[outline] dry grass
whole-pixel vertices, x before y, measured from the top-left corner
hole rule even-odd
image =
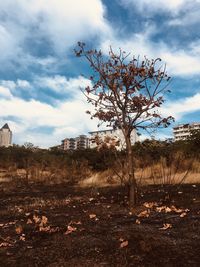
[[[163,162],[152,165],[142,169],[136,169],[135,175],[137,181],[139,185],[173,184],[186,183],[194,184],[195,183],[200,183],[200,166],[199,162],[194,161],[192,165],[184,161],[184,166],[183,170],[179,169],[177,170],[176,166],[166,167]],[[95,173],[91,174],[88,178],[84,179],[79,182],[79,185],[83,187],[101,187],[113,185],[119,185],[122,183],[122,179],[120,179],[123,175],[120,170],[116,175],[116,170],[109,169],[103,172]],[[123,181],[126,182],[127,180],[127,174]]]
[[[57,184],[65,182],[75,182],[79,181],[78,185],[82,187],[103,187],[113,185],[117,185],[124,184],[127,180],[126,166],[122,172],[122,167],[118,164],[115,169],[109,169],[105,171],[99,172],[92,172],[86,165],[80,166],[73,166],[73,168],[67,169],[54,168],[54,169],[42,171],[37,168],[31,168],[28,173],[28,182],[40,182],[46,184]],[[150,165],[143,168],[137,168],[135,173],[137,181],[139,185],[161,184],[196,183],[200,183],[200,162],[196,160],[185,160],[175,159],[170,166],[167,166],[165,159],[161,159],[160,162],[155,163]],[[11,168],[7,169],[0,169],[0,181],[13,181],[17,183],[26,179],[26,170],[20,169],[15,170]]]

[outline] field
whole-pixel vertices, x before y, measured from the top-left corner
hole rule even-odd
[[[126,189],[121,187],[87,188],[81,188],[64,184],[48,186],[40,184],[20,185],[2,182],[0,188],[0,267],[11,266],[27,267],[38,266],[60,267],[83,266],[169,266],[200,266],[200,184],[186,184],[179,186],[145,186],[140,188],[138,208],[130,211],[127,204]]]

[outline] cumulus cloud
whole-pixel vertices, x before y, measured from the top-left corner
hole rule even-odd
[[[33,99],[37,100],[41,98],[42,91],[45,91],[46,99],[42,99],[48,104],[52,96],[51,103],[55,105],[60,102],[62,102],[66,99],[83,99],[83,95],[81,92],[81,90],[88,86],[91,86],[91,81],[83,76],[79,76],[74,78],[68,78],[64,76],[60,75],[48,76],[40,76],[36,75],[32,82],[25,80],[17,79],[16,81],[4,80],[0,80],[0,85],[4,90],[4,94],[6,94],[5,90],[10,92],[13,96],[23,98],[25,94],[27,99]],[[3,92],[1,88],[0,93],[2,96]],[[57,97],[53,94],[56,93]]]
[[[76,98],[80,96],[80,89],[83,89],[88,86],[91,86],[91,81],[87,79],[82,76],[79,76],[75,78],[68,78],[68,79],[64,76],[58,75],[54,75],[56,76],[48,76],[38,77],[40,76],[35,77],[34,84],[36,86],[39,88],[48,88],[58,93],[60,93],[68,95],[68,97],[72,98],[76,97]]]
[[[0,85],[0,96],[6,98],[11,98],[12,96],[12,95],[9,89],[6,87]]]
[[[52,54],[61,54],[71,47],[75,45],[77,41],[94,36],[100,36],[109,34],[110,28],[104,17],[104,7],[101,0],[84,0],[86,1],[78,0],[70,1],[72,0],[26,0],[8,0],[0,2],[0,40],[1,44],[0,51],[0,62],[17,61],[22,63],[21,66],[33,63],[45,65],[54,63],[54,58]],[[40,57],[41,46],[46,54],[46,59],[44,56]],[[47,48],[44,50],[44,45]]]
[[[122,3],[126,6],[130,6],[130,5],[134,6],[137,10],[143,13],[144,16],[150,13],[153,14],[163,12],[170,12],[174,14],[176,14],[182,10],[183,8],[184,10],[189,3],[190,5],[190,1],[188,0],[167,0],[169,1],[161,0],[139,0],[141,1],[133,0],[121,0]],[[195,0],[194,3],[199,2],[199,0]],[[148,13],[144,14],[144,12],[146,12]]]
[[[198,111],[200,111],[200,93],[198,93],[190,97],[184,98],[181,99],[177,101],[169,102],[162,109],[162,114],[166,116],[172,115],[176,120],[179,120],[186,114]]]
[[[13,97],[12,100],[4,99],[0,99],[0,114],[1,118],[14,117],[14,121],[12,120],[13,131],[16,139],[19,141],[18,139],[20,135],[23,140],[27,141],[27,133],[33,137],[31,138],[35,138],[33,143],[38,145],[38,140],[34,136],[36,135],[35,130],[41,127],[51,127],[55,129],[52,133],[46,134],[46,138],[42,139],[43,147],[47,145],[46,141],[48,141],[49,136],[55,140],[60,141],[61,138],[68,136],[77,134],[86,133],[90,130],[96,129],[96,125],[97,125],[95,121],[91,121],[86,112],[88,108],[87,104],[81,100],[67,101],[63,103],[56,107],[43,103],[34,100],[28,101]],[[15,124],[15,120],[20,121]],[[34,130],[32,134],[30,130]]]
[[[36,145],[47,147],[54,144],[59,144],[60,140],[66,137],[75,136],[79,134],[86,133],[90,130],[96,130],[97,126],[97,120],[90,120],[90,117],[86,114],[86,110],[88,110],[88,105],[84,95],[80,92],[80,87],[83,88],[91,83],[90,81],[81,76],[79,77],[67,79],[66,77],[60,76],[55,76],[53,77],[38,77],[31,83],[25,80],[17,80],[16,82],[10,81],[0,81],[5,86],[0,86],[0,95],[2,96],[0,100],[0,115],[2,124],[7,121],[14,132],[14,141],[21,144],[27,141],[33,142]],[[61,91],[67,95],[73,94],[73,97],[63,101],[56,101],[56,105],[52,106],[51,104],[45,103],[35,99],[27,100],[14,96],[13,92],[19,88],[31,89],[39,83],[41,87],[44,86],[48,87],[56,91]],[[51,128],[51,132],[47,134],[40,132],[40,128]]]
[[[129,52],[136,56],[140,55],[141,60],[145,55],[149,58],[161,58],[164,65],[166,62],[168,73],[173,76],[182,76],[200,75],[200,41],[192,42],[188,46],[184,48],[180,48],[172,45],[170,46],[162,41],[156,41],[151,37],[157,32],[156,26],[151,24],[147,24],[143,32],[131,34],[127,39],[121,39],[117,36],[112,35],[110,38],[101,43],[101,49],[107,54],[109,46],[112,46],[115,51],[118,52],[121,47],[124,51]]]

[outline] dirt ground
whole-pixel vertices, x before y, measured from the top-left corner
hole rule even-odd
[[[130,212],[127,204],[126,189],[118,187],[108,187],[100,189],[86,189],[70,186],[65,184],[48,186],[42,185],[12,186],[8,183],[0,183],[0,266],[30,267],[35,266],[61,267],[82,266],[163,266],[200,266],[200,185],[164,186],[151,186],[140,188],[139,206]]]

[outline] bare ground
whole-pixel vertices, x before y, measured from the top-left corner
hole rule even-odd
[[[142,187],[140,191],[139,206],[131,212],[128,208],[125,188],[115,187],[109,187],[98,189],[79,188],[65,184],[48,186],[42,184],[25,186],[23,185],[13,186],[8,183],[0,183],[0,266],[30,267],[35,266],[63,267],[80,266],[145,266],[200,266],[200,185],[164,186],[150,186]]]

